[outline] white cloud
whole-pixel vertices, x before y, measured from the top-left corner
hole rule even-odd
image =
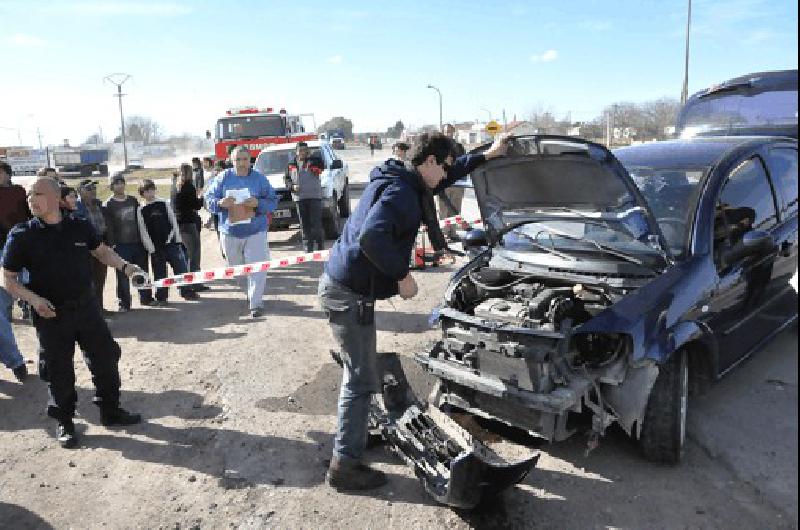
[[[591,21],[586,21],[579,24],[579,27],[586,30],[596,32],[602,32],[610,30],[612,26],[611,22],[607,21],[597,20]]]
[[[546,62],[551,62],[557,59],[558,55],[557,51],[553,49],[548,50],[540,54],[535,54],[530,56],[530,61],[535,63]]]
[[[122,1],[111,1],[107,2],[96,1],[75,2],[52,4],[47,7],[50,12],[89,15],[132,16],[138,15],[155,16],[160,15],[164,16],[185,15],[192,12],[191,7],[182,4],[169,2],[156,4]]]
[[[344,61],[342,56],[337,54],[337,55],[332,56],[327,58],[326,61],[330,64],[340,64]]]
[[[22,47],[41,47],[46,45],[46,41],[38,37],[21,33],[16,33],[6,38],[6,42],[12,45]]]

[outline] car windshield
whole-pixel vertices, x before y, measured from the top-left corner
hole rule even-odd
[[[268,151],[262,151],[259,155],[256,162],[256,169],[263,174],[268,174],[282,172],[286,171],[288,165],[294,157],[296,151],[285,149],[284,150]]]
[[[519,223],[518,227],[509,229],[503,236],[501,244],[505,249],[515,251],[546,251],[551,248],[553,254],[563,257],[572,257],[582,253],[599,253],[628,261],[647,263],[661,258],[661,253],[642,239],[642,221],[640,209],[636,209],[627,216],[615,219],[580,217],[568,219],[569,213],[555,211],[549,214],[539,211],[530,222],[518,221],[511,221],[508,226]]]
[[[680,114],[678,127],[680,136],[692,136],[708,132],[793,125],[796,126],[798,122],[798,90],[774,90],[752,93],[747,90],[737,90],[735,91],[722,91],[716,94],[691,99]]]
[[[669,167],[625,166],[629,173],[647,201],[649,206],[659,225],[673,256],[679,258],[686,255],[691,217],[699,186],[709,169],[704,167]]]
[[[217,123],[217,137],[224,140],[235,139],[251,139],[261,137],[285,136],[287,133],[284,120],[281,116],[239,116],[220,119]]]

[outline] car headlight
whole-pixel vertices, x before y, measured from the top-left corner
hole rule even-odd
[[[600,368],[614,361],[629,350],[631,342],[629,336],[624,334],[595,332],[577,333],[572,338],[572,349],[576,354],[573,360],[573,364],[590,368]]]

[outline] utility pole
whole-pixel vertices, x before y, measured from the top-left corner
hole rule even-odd
[[[685,48],[685,67],[684,78],[681,96],[681,104],[685,104],[688,97],[688,80],[689,58],[690,33],[691,13],[691,7],[692,5],[691,0],[688,0],[688,8],[686,29]]]
[[[503,131],[506,132],[507,132],[507,122],[505,109],[502,110],[503,127]]]
[[[124,122],[124,118],[122,106],[122,98],[125,94],[121,93],[121,86],[132,76],[122,73],[115,73],[107,76],[103,79],[106,81],[117,86],[117,93],[113,96],[118,98],[121,124],[121,136],[123,145],[124,159],[124,169],[127,170],[128,166],[128,160]]]
[[[439,131],[443,133],[442,105],[442,96],[441,92],[438,88],[434,86],[429,84],[427,88],[436,90],[438,94],[439,98]]]
[[[40,151],[43,147],[42,141],[42,137],[39,126],[36,130],[37,133],[39,145],[39,146]]]

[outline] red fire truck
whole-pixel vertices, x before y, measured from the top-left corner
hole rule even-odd
[[[315,132],[306,132],[300,117],[309,115],[289,115],[284,108],[275,113],[272,108],[241,107],[228,110],[225,116],[218,119],[214,133],[215,143],[215,155],[217,159],[226,159],[231,149],[238,145],[247,145],[253,161],[265,145],[314,140],[318,138]]]

